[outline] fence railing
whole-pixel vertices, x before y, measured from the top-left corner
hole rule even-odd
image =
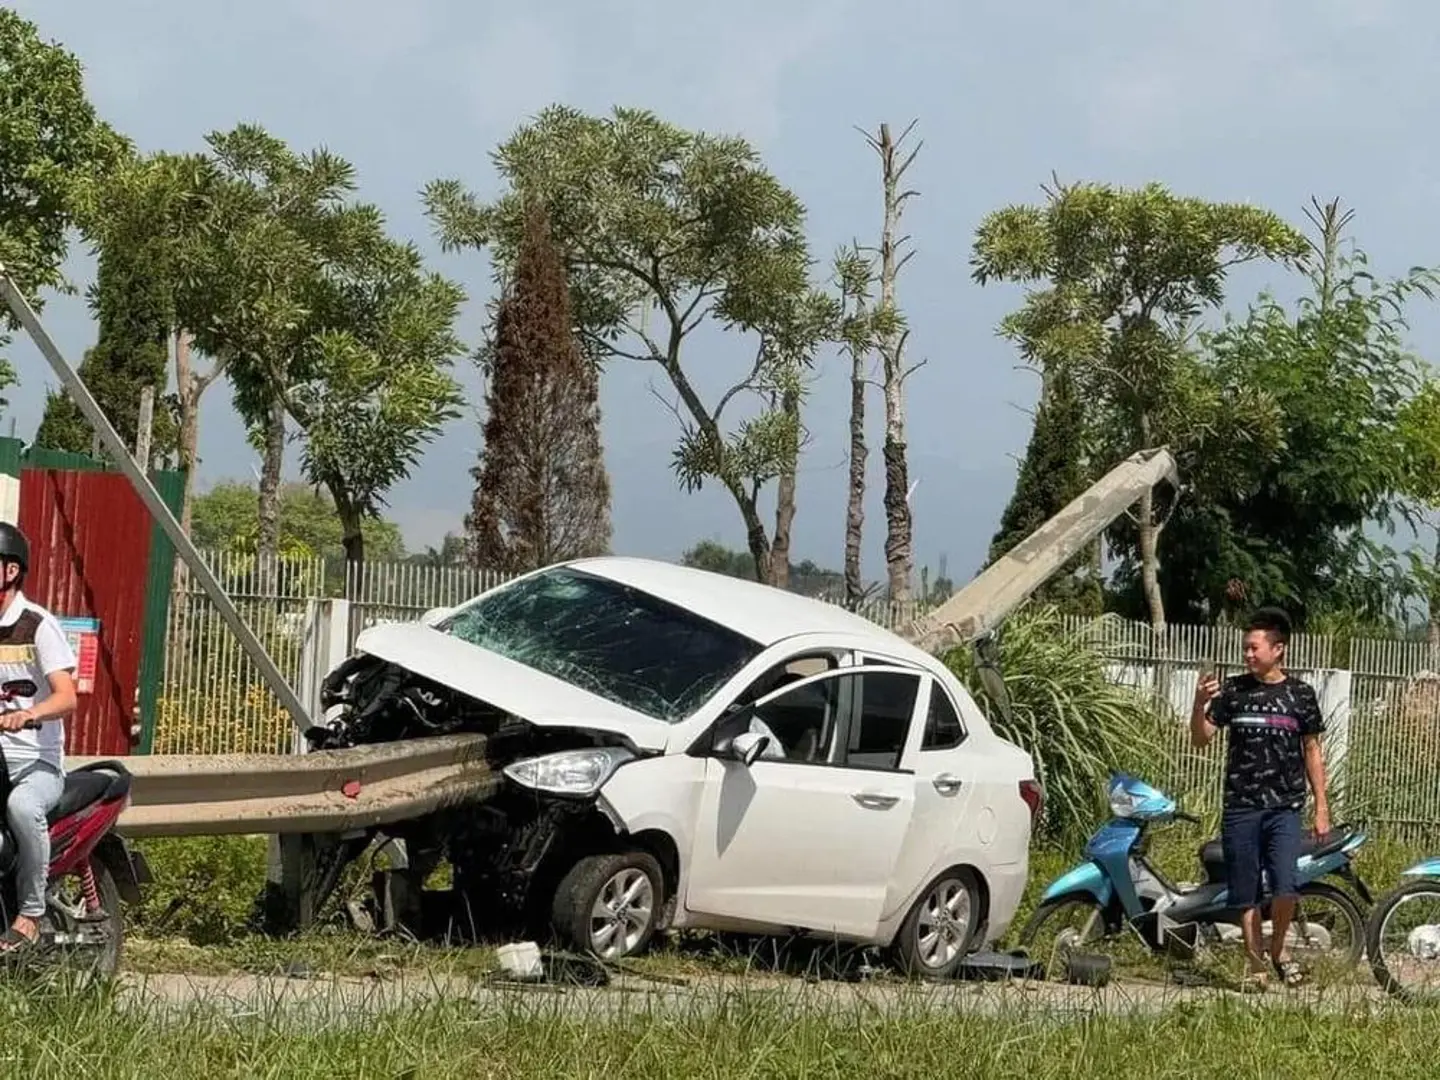
[[[1337,797],[1347,816],[1416,829],[1440,825],[1440,651],[1422,642],[1337,639],[1300,633],[1292,639],[1289,654],[1291,670],[1317,687],[1328,721],[1327,749]],[[280,566],[259,567],[253,557],[214,553],[208,562],[293,686],[312,685],[327,601],[349,600],[351,630],[385,621],[415,619],[433,607],[453,605],[508,580],[506,575],[466,568],[400,563],[370,563],[361,569],[319,559],[285,561]],[[194,580],[172,602],[164,676],[152,746],[156,753],[287,752],[294,742],[293,725]],[[1218,806],[1224,755],[1222,746],[1197,755],[1189,749],[1185,722],[1199,671],[1212,667],[1222,676],[1240,671],[1242,632],[1232,627],[1170,626],[1161,651],[1147,625],[1110,618],[1066,621],[1068,630],[1083,635],[1107,660],[1111,677],[1149,695],[1175,717],[1173,765],[1154,779],[1201,810]],[[924,604],[876,601],[860,612],[862,616],[895,630],[926,610]]]

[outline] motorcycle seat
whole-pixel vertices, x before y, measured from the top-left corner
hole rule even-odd
[[[112,801],[122,797],[130,791],[131,775],[119,761],[100,761],[83,766],[67,773],[61,798],[47,815],[47,821],[52,824],[97,802]]]
[[[1332,830],[1322,841],[1312,834],[1303,834],[1300,849],[1300,856],[1321,857],[1341,848],[1354,835],[1354,830],[1346,825]],[[1202,845],[1199,855],[1201,863],[1214,880],[1223,879],[1225,871],[1222,839],[1217,837]]]

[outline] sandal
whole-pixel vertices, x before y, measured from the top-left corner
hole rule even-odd
[[[0,954],[12,954],[25,949],[36,947],[39,943],[39,934],[32,938],[11,925],[0,937]]]
[[[1300,963],[1292,959],[1272,960],[1272,965],[1278,977],[1289,988],[1299,987],[1305,980],[1306,974]]]

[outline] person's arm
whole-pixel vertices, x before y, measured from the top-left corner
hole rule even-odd
[[[1301,718],[1303,751],[1305,772],[1314,800],[1314,819],[1316,835],[1323,837],[1329,833],[1331,827],[1328,803],[1327,783],[1322,736],[1325,728],[1323,716],[1316,694],[1312,690],[1305,694]]]
[[[46,722],[62,719],[74,711],[78,702],[74,674],[77,661],[67,639],[57,623],[51,618],[43,619],[36,631],[35,644],[37,664],[49,684],[50,694],[32,707],[19,713],[22,724],[31,720]]]
[[[1218,699],[1220,684],[1214,674],[1207,674],[1200,679],[1197,685],[1190,721],[1190,734],[1192,746],[1197,749],[1202,749],[1210,743],[1224,718],[1222,704]]]

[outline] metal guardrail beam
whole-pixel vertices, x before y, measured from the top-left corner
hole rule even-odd
[[[75,370],[66,361],[22,293],[0,263],[0,293],[16,319],[30,336],[123,473],[127,476],[155,521],[163,528],[177,552],[197,578],[222,617],[302,733],[312,725],[308,712],[269,654],[246,623],[202,557],[141,468]]]
[[[485,763],[485,737],[478,735],[452,735],[297,755],[145,755],[121,759],[133,776],[132,803],[120,817],[116,830],[128,837],[195,835],[331,833],[410,819],[457,804],[480,801],[493,792],[500,780]],[[67,756],[67,767],[72,768],[105,758]]]

